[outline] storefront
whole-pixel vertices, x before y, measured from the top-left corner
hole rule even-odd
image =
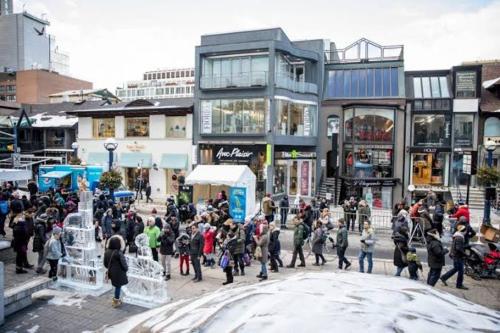
[[[288,147],[281,147],[277,146],[275,149],[273,190],[274,194],[286,194],[292,196],[310,197],[314,196],[316,189],[316,152],[301,151]]]
[[[393,189],[398,183],[400,179],[392,178],[386,178],[382,180],[377,178],[368,178],[360,179],[343,177],[343,183],[345,187],[345,192],[346,198],[352,197],[357,198],[362,198],[368,201],[368,202],[373,208],[384,209],[391,209],[393,205]]]
[[[448,174],[450,159],[450,154],[451,150],[448,148],[422,148],[414,147],[410,150],[411,154],[411,164],[412,168],[411,177],[411,184],[415,185],[417,189],[422,188],[426,190],[437,186],[437,190],[448,186]]]

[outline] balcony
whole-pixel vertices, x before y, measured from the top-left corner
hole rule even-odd
[[[285,89],[300,93],[318,94],[318,89],[317,85],[313,83],[297,81],[285,73],[277,73],[276,76],[275,83],[276,87]]]
[[[202,76],[200,80],[200,89],[216,89],[239,88],[259,88],[267,86],[267,82],[268,78],[267,71],[262,71],[258,72],[248,72],[238,73],[226,75],[220,75]]]

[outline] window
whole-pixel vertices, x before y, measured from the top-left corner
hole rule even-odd
[[[276,105],[278,112],[278,125],[277,130],[279,135],[308,136],[312,136],[316,135],[316,122],[317,106],[313,104],[308,104],[285,100],[277,99],[276,101]]]
[[[47,131],[47,146],[50,147],[64,147],[65,135],[64,129],[50,129],[48,130]]]
[[[393,141],[394,119],[394,109],[389,109],[355,108],[353,113],[353,109],[345,109],[344,127],[345,141],[348,142],[373,142],[390,143]]]
[[[94,138],[103,138],[114,137],[115,135],[115,119],[113,118],[96,118],[98,119],[93,119],[93,134]]]
[[[185,76],[185,72],[183,71],[181,71],[181,77],[184,77]]]
[[[449,153],[440,153],[415,153],[411,155],[412,163],[412,184],[419,185],[435,185],[440,186],[447,185],[447,181],[446,177],[448,168],[449,158]]]
[[[263,134],[265,130],[265,117],[268,110],[268,105],[266,100],[261,98],[253,99],[212,100],[206,100],[201,102],[201,123],[202,133],[223,134]]]
[[[179,78],[180,74],[177,70],[175,73],[175,77],[178,78]]]
[[[413,115],[414,133],[414,146],[431,146],[433,147],[450,146],[450,120],[448,116],[442,115],[429,114],[429,115]]]
[[[166,74],[164,71],[161,75],[163,76],[160,78],[164,79],[167,77],[165,76]]]
[[[147,80],[147,74],[144,74],[143,76],[143,80]]]
[[[446,76],[437,76],[435,77],[413,77],[413,86],[414,98],[418,99],[421,98],[449,98],[450,96],[448,86],[448,81]]]
[[[455,114],[454,118],[454,143],[455,147],[472,147],[473,141],[473,126],[474,116],[467,114]]]
[[[369,148],[362,146],[354,146],[354,153],[351,145],[346,145],[344,152],[345,161],[344,162],[345,173],[348,177],[361,178],[387,178],[393,176],[393,148]]]
[[[148,137],[149,135],[149,118],[147,117],[142,117],[138,118],[126,118],[126,136],[129,137]]]
[[[456,72],[456,98],[476,98],[476,82],[477,78],[476,76],[476,72],[472,71],[466,71],[462,72]]]
[[[170,79],[171,78],[171,74],[172,73],[168,72],[166,74],[167,79]]]
[[[175,138],[185,138],[186,136],[186,124],[187,120],[186,116],[173,116],[171,117],[166,117],[166,137]]]
[[[194,70],[191,70],[191,75],[189,76],[194,77]]]

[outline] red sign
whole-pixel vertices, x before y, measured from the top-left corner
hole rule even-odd
[[[305,196],[309,195],[309,161],[303,161],[301,164],[301,195]]]

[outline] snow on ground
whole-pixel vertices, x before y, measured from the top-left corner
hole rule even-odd
[[[500,327],[500,313],[440,291],[421,283],[401,278],[364,274],[352,272],[304,273],[294,275],[284,280],[269,281],[241,287],[224,287],[212,293],[190,300],[183,300],[163,306],[135,316],[123,322],[104,329],[106,333],[135,331],[168,332],[271,332],[275,333],[288,332],[406,332],[498,332]]]
[[[36,333],[38,331],[39,327],[39,325],[36,325],[26,331],[29,333]]]
[[[32,297],[35,298],[50,298],[48,304],[59,306],[72,306],[77,307],[81,309],[82,307],[82,302],[86,302],[84,301],[85,295],[81,295],[77,293],[57,290],[51,289],[45,289],[40,291],[33,294]]]
[[[7,249],[11,247],[11,242],[6,240],[0,240],[0,250]]]

